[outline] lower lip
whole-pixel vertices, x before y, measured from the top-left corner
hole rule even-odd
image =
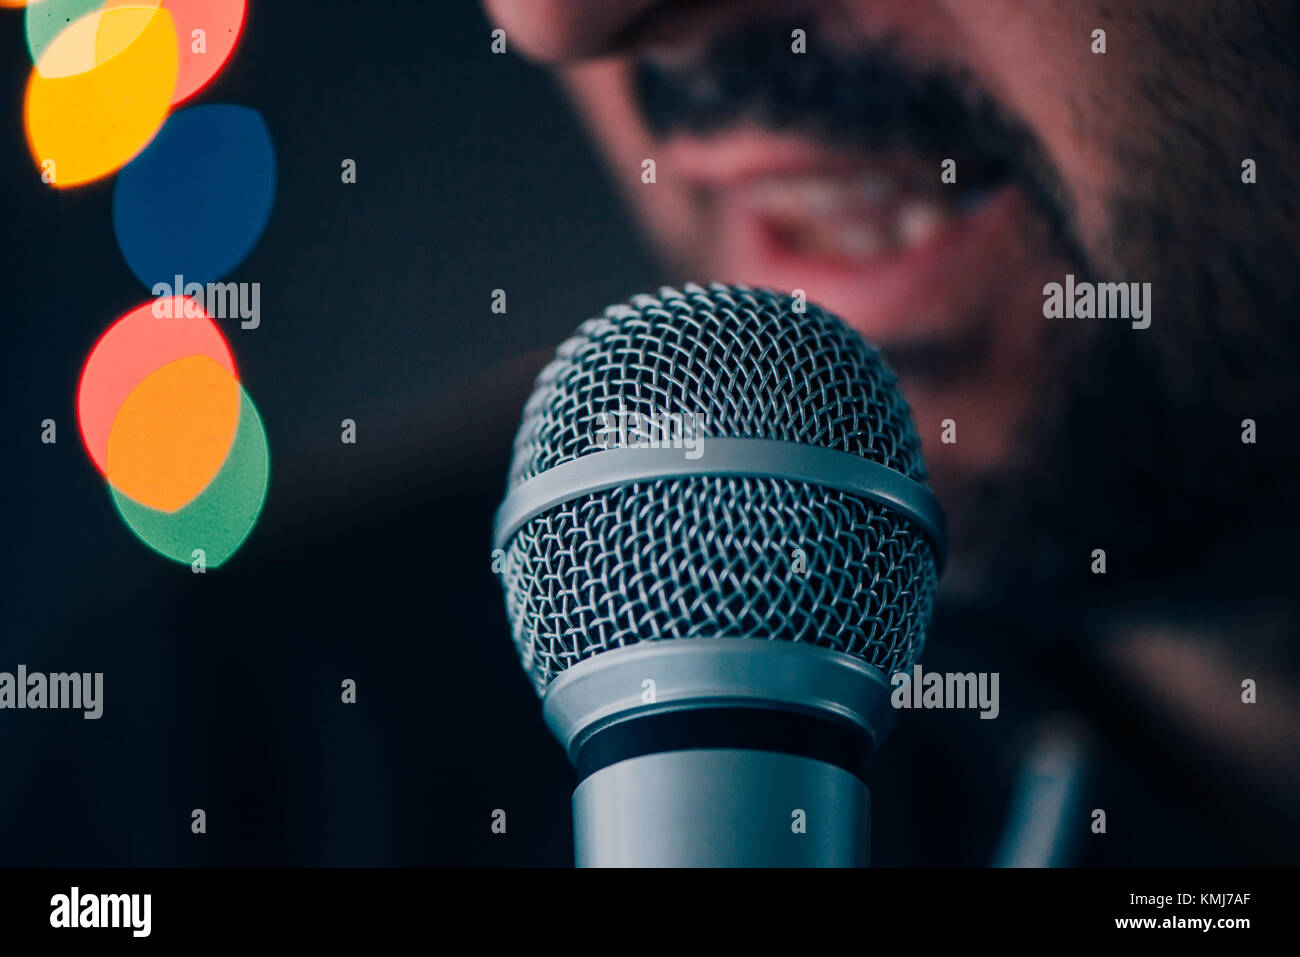
[[[1019,236],[1022,204],[1019,190],[1003,186],[986,197],[978,206],[954,217],[941,232],[922,244],[861,263],[807,255],[791,247],[761,214],[724,194],[718,207],[723,221],[720,270],[732,281],[787,291],[803,289],[808,299],[840,315],[861,333],[881,343],[931,339],[978,317],[1010,260]]]

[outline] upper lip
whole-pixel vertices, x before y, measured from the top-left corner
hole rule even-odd
[[[824,144],[805,135],[767,130],[759,127],[738,127],[707,136],[677,135],[665,141],[660,148],[664,170],[695,188],[733,190],[743,194],[753,183],[773,180],[820,177],[830,181],[859,176],[864,183],[878,183],[900,194],[931,199],[945,204],[1003,185],[1006,177],[991,167],[963,175],[963,185],[955,188],[940,185],[938,160],[911,151],[869,152]]]
[[[914,165],[869,158],[865,163],[862,155],[828,147],[803,136],[756,129],[739,129],[720,133],[708,137],[678,136],[666,141],[662,151],[665,167],[689,182],[703,186],[733,186],[755,178],[815,173],[822,174],[855,173],[869,166],[888,166],[891,173],[906,172],[905,167]]]

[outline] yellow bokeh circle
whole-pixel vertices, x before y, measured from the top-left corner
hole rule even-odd
[[[25,98],[25,117],[29,147],[47,182],[62,188],[97,180],[119,169],[149,144],[167,117],[177,76],[178,54],[172,17],[166,9],[142,5],[106,9],[80,18],[52,42],[31,74]]]

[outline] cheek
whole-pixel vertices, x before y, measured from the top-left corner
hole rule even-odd
[[[698,265],[698,254],[704,247],[704,211],[693,192],[684,186],[642,121],[633,93],[630,64],[623,60],[605,60],[571,68],[562,74],[562,84],[599,150],[616,185],[662,250],[679,263]],[[645,160],[654,160],[654,183],[645,182]]]
[[[1130,106],[1145,32],[1134,13],[1117,7],[1104,14],[1094,0],[1063,0],[1038,9],[1008,0],[948,0],[947,10],[961,36],[969,65],[986,86],[1028,125],[1045,149],[1069,194],[1082,240],[1092,247],[1107,230],[1107,200],[1123,176],[1115,155],[1115,143],[1142,130],[1130,127],[1137,118]],[[1106,30],[1107,53],[1093,53],[1093,30]]]

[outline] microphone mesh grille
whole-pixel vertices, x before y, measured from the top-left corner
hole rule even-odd
[[[847,493],[781,478],[698,476],[642,482],[587,495],[551,509],[526,523],[507,544],[502,577],[515,646],[539,693],[562,671],[600,652],[642,641],[690,637],[740,637],[809,642],[857,656],[887,674],[910,668],[921,652],[937,579],[935,553],[921,529],[894,510]],[[539,375],[515,441],[509,487],[562,463],[604,450],[598,439],[604,412],[698,415],[706,462],[709,436],[766,438],[836,449],[881,463],[923,483],[928,476],[908,407],[880,354],[836,318],[810,303],[798,313],[791,298],[749,288],[714,284],[638,296],[583,324]]]

